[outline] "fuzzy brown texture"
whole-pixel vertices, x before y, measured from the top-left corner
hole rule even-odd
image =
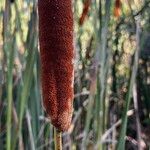
[[[83,11],[79,20],[79,25],[83,25],[84,22],[86,17],[87,17],[87,16],[91,2],[91,0],[85,0],[83,8]]]
[[[73,23],[72,4],[71,0],[39,0],[38,4],[39,18],[39,36],[40,48],[41,64],[42,68],[41,72],[42,82],[43,104],[47,113],[50,118],[52,123],[58,130],[62,131],[66,131],[70,127],[72,115],[73,107],[72,102],[73,104],[73,59],[74,55],[73,50]]]
[[[115,2],[114,15],[115,17],[119,18],[121,14],[121,0],[116,0]]]

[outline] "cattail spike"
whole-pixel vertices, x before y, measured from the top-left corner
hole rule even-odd
[[[121,0],[116,0],[115,2],[114,15],[115,17],[119,18],[121,14]]]
[[[47,113],[49,116],[53,125],[59,130],[62,131],[68,130],[69,126],[70,126],[71,122],[73,107],[72,105],[73,101],[73,59],[74,55],[73,50],[73,23],[72,4],[72,0],[39,0],[38,4],[39,16],[39,33],[40,51],[42,71],[41,70],[42,81],[43,103]]]
[[[91,0],[85,0],[83,8],[83,11],[79,20],[79,25],[83,25],[83,24],[88,13],[91,2]]]

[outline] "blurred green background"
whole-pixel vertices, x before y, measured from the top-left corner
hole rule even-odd
[[[74,22],[75,64],[75,82],[74,87],[75,91],[74,102],[74,110],[72,124],[68,132],[63,133],[63,150],[107,150],[150,150],[150,0],[123,0],[117,5],[118,0],[73,0]],[[42,106],[42,102],[40,78],[40,56],[38,42],[38,23],[37,0],[0,0],[0,150],[49,150],[54,149],[53,127],[44,112]],[[84,6],[89,2],[89,8],[82,25],[79,23],[81,18]],[[118,15],[115,14],[118,10]]]

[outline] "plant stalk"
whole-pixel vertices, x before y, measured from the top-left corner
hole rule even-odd
[[[55,150],[62,150],[62,132],[58,130],[55,128],[54,131],[54,136],[55,140],[54,138],[55,142]]]

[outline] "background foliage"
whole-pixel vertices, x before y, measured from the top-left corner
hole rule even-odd
[[[115,16],[114,11],[116,7],[114,0],[73,0],[75,40],[75,84],[74,111],[72,123],[68,133],[63,133],[63,149],[87,149],[91,150],[96,149],[100,150],[103,149],[121,150],[126,149],[137,150],[150,149],[150,0],[122,0],[122,5],[119,5],[120,15]],[[40,65],[38,41],[38,25],[37,4],[37,0],[0,0],[0,149],[15,150],[13,149],[25,150],[33,150],[54,149],[53,128],[43,110],[41,100],[42,102],[40,80]],[[89,2],[89,10],[82,25],[79,23],[85,2]]]

